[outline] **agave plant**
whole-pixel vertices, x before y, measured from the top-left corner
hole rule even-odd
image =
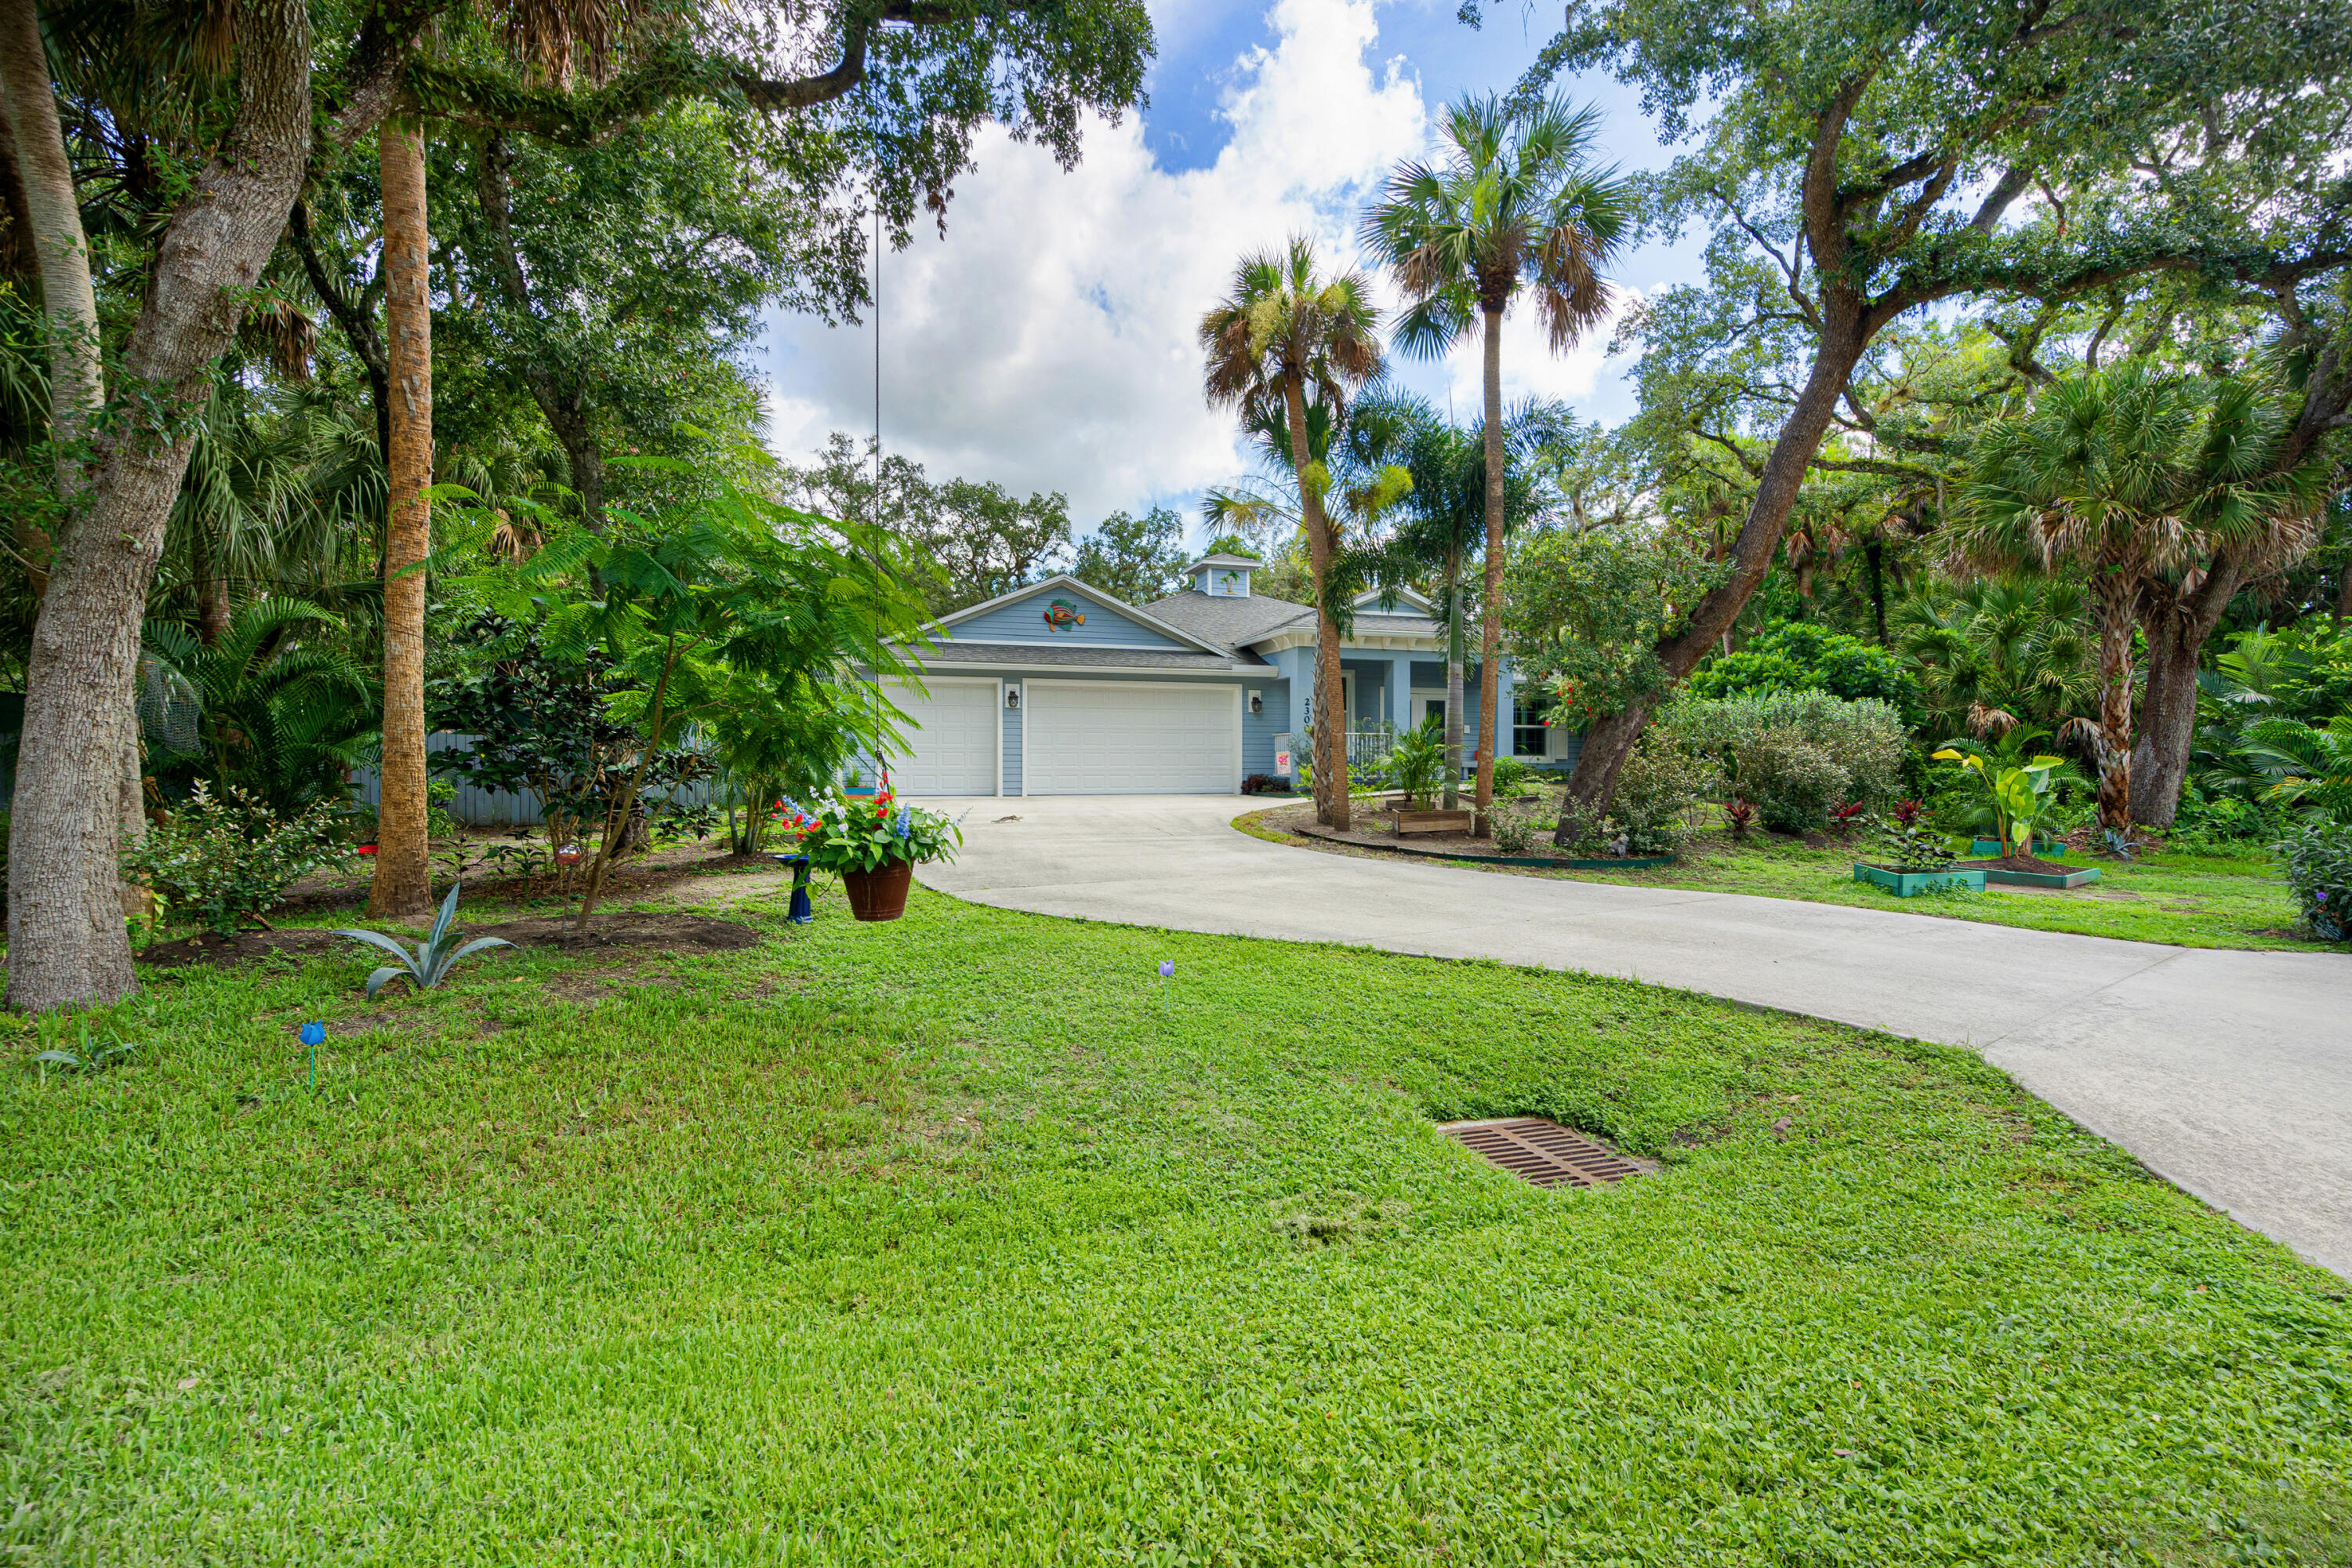
[[[484,936],[457,946],[453,923],[460,895],[460,886],[452,885],[425,941],[412,951],[389,937],[374,931],[354,929],[336,929],[335,934],[384,949],[399,959],[399,964],[383,966],[371,973],[364,992],[371,1000],[386,983],[405,975],[417,990],[436,988],[459,961],[488,949],[515,945],[505,939]]]

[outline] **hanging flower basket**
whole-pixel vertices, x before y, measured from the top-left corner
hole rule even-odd
[[[805,826],[800,829],[800,851],[814,868],[841,874],[855,919],[861,921],[895,921],[903,914],[914,865],[952,857],[961,837],[956,823],[940,815],[897,803],[887,783],[872,800],[838,795],[813,813],[787,801]]]
[[[871,871],[845,870],[841,875],[854,920],[864,921],[895,921],[903,915],[912,878],[912,863],[899,861]]]

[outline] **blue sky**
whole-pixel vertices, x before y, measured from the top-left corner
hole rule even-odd
[[[1064,175],[1043,155],[990,134],[976,146],[977,171],[961,183],[944,243],[928,234],[883,261],[883,436],[886,447],[924,462],[930,472],[1066,492],[1080,532],[1113,510],[1165,503],[1194,515],[1202,487],[1234,477],[1244,466],[1229,418],[1202,404],[1192,330],[1244,251],[1307,231],[1333,260],[1351,260],[1356,217],[1389,167],[1426,148],[1429,111],[1464,91],[1507,90],[1548,38],[1554,14],[1506,5],[1475,31],[1459,24],[1450,0],[1153,0],[1160,52],[1150,82],[1150,108],[1119,126],[1092,127],[1080,169]],[[874,330],[779,317],[768,342],[773,443],[789,458],[814,448],[834,427],[864,434],[872,424]],[[1622,366],[1604,360],[1605,331],[1562,359],[1546,353],[1532,323],[1515,321],[1506,340],[1507,393],[1564,395],[1587,416],[1615,422],[1630,409]],[[1603,154],[1631,172],[1665,161],[1632,93],[1605,79],[1582,79],[1565,89],[1603,109]],[[1643,293],[1696,275],[1696,240],[1641,247],[1618,264],[1618,281]],[[1443,363],[1398,363],[1398,379],[1466,416],[1475,405],[1475,363],[1465,352]]]

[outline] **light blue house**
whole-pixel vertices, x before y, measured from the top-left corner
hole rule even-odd
[[[1057,576],[943,617],[929,629],[935,645],[919,650],[923,689],[894,681],[885,690],[910,720],[898,751],[886,759],[901,793],[934,796],[1119,794],[1234,794],[1249,776],[1288,777],[1303,753],[1310,711],[1318,618],[1309,607],[1252,594],[1253,559],[1213,554],[1186,568],[1187,590],[1138,609],[1068,576]],[[1407,594],[1389,611],[1366,595],[1340,658],[1351,734],[1412,726],[1444,705],[1443,631],[1424,601]],[[1514,710],[1508,664],[1499,671],[1502,710],[1514,716],[1499,752],[1538,759],[1561,746],[1531,714]],[[1477,721],[1475,666],[1470,673],[1465,756]]]

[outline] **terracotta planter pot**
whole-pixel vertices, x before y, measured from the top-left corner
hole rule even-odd
[[[912,863],[898,862],[870,871],[845,870],[841,875],[855,920],[863,921],[896,921],[903,915],[912,875]]]

